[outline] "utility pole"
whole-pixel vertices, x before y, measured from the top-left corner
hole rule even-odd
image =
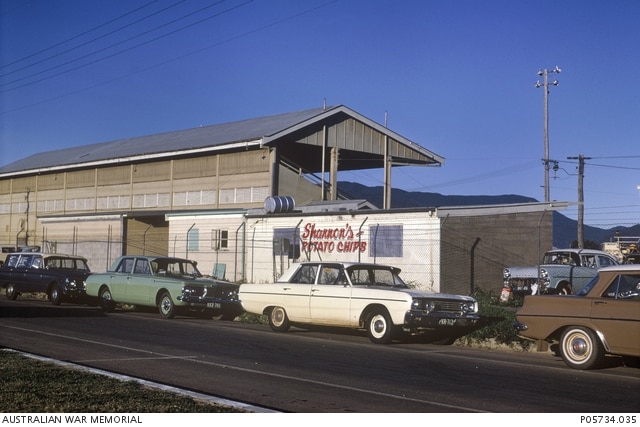
[[[535,85],[536,88],[543,87],[544,89],[544,156],[543,160],[544,168],[544,192],[545,202],[550,202],[549,175],[550,164],[549,153],[548,126],[548,98],[549,90],[548,73],[560,73],[561,69],[557,66],[552,70],[540,69],[537,74],[543,77],[543,84],[538,80]],[[558,79],[550,83],[554,86],[558,86]]]
[[[584,224],[584,193],[583,186],[584,170],[585,160],[591,159],[590,157],[586,157],[581,154],[577,157],[568,157],[567,159],[575,160],[577,159],[579,163],[578,168],[578,221],[577,230],[578,248],[583,249],[584,247],[584,236],[583,232]]]

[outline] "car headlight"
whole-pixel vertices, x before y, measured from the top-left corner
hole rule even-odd
[[[198,288],[191,286],[184,286],[182,290],[183,295],[188,296],[198,296],[202,297],[206,296],[207,290],[206,288]],[[199,294],[202,293],[202,295]]]
[[[223,297],[224,296],[231,299],[237,299],[238,295],[238,290],[236,289],[228,289],[222,292]]]
[[[508,280],[511,276],[510,270],[507,268],[506,267],[503,271],[503,278],[506,280]]]
[[[418,299],[413,299],[411,307],[414,310],[419,310],[424,311],[428,313],[434,310],[435,308],[435,302],[431,301],[424,300]]]
[[[470,314],[477,313],[478,311],[478,305],[477,301],[468,301],[470,302],[465,302],[461,304],[461,311],[466,314]]]
[[[66,278],[65,281],[65,286],[66,288],[71,290],[76,288],[77,286],[76,281],[72,279]]]

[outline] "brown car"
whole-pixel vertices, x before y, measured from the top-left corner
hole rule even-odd
[[[517,321],[514,326],[521,337],[534,340],[543,340],[553,343],[557,343],[560,356],[569,367],[577,369],[593,369],[603,364],[606,355],[610,355],[640,357],[640,265],[620,265],[600,269],[598,274],[575,295],[547,295],[525,296],[523,307],[516,314]]]

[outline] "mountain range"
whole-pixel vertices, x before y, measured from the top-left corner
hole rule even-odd
[[[535,203],[539,201],[532,198],[518,195],[505,195],[485,196],[444,195],[437,193],[407,191],[393,188],[391,195],[392,204],[394,208],[409,208],[455,206],[473,206],[527,203]],[[553,221],[553,245],[558,248],[567,248],[577,241],[577,221],[570,218],[555,210]],[[599,247],[602,242],[611,241],[617,232],[621,236],[640,236],[640,223],[630,227],[619,226],[607,229],[584,225],[583,230],[583,235],[586,247],[588,242],[592,242]],[[351,182],[341,182],[338,183],[339,191],[353,199],[364,199],[377,206],[383,206],[383,190],[382,186],[370,187]]]

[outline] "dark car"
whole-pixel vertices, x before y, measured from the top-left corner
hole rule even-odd
[[[63,302],[86,303],[91,302],[84,292],[86,278],[91,274],[91,272],[86,259],[80,256],[61,254],[51,254],[27,252],[17,252],[8,254],[4,263],[0,268],[0,286],[5,287],[6,297],[10,300],[15,300],[21,293],[45,293],[54,305],[58,305]]]

